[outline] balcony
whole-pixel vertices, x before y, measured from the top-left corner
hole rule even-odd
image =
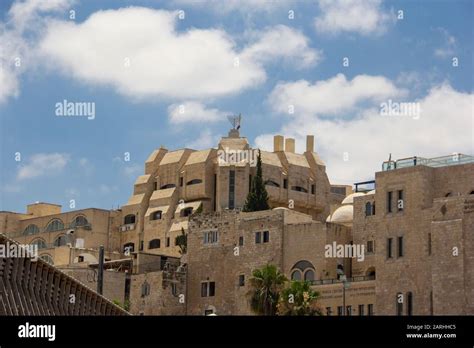
[[[417,156],[401,159],[394,161],[387,161],[383,162],[382,167],[382,171],[386,171],[404,168],[422,165],[436,168],[441,167],[464,164],[470,163],[474,163],[474,157],[469,155],[461,154],[454,154],[450,155],[432,158],[428,158],[418,157]]]
[[[322,280],[315,280],[311,281],[311,285],[322,285],[333,284],[342,283],[342,281],[338,279],[324,279]],[[356,276],[354,277],[347,277],[347,282],[353,282],[368,281],[375,280],[375,276]]]

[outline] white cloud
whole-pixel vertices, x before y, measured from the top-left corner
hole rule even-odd
[[[290,2],[291,1],[285,0],[214,0],[175,0],[174,2],[178,5],[186,5],[196,7],[201,7],[212,10],[219,13],[227,13],[233,11],[241,11],[246,13],[250,12],[261,12],[259,11],[269,12],[282,7],[287,7]]]
[[[68,154],[53,153],[49,154],[44,153],[40,153],[34,155],[28,160],[26,164],[20,166],[17,176],[17,180],[24,180],[46,175],[49,176],[61,172],[69,161],[70,157]]]
[[[388,158],[390,152],[395,159],[413,156],[430,157],[449,155],[456,152],[470,154],[474,152],[473,115],[474,95],[460,92],[453,89],[449,84],[445,83],[432,88],[425,97],[419,100],[421,111],[420,119],[404,116],[381,116],[377,105],[370,106],[355,115],[354,119],[322,118],[310,113],[296,117],[283,126],[280,133],[297,138],[297,151],[304,151],[304,137],[308,134],[314,134],[316,139],[316,150],[326,163],[329,178],[332,183],[351,183],[361,180],[374,178],[374,172],[380,171],[382,162]],[[266,149],[271,149],[272,137],[269,133],[255,139],[256,145]],[[348,152],[349,160],[343,161],[344,152]]]
[[[379,35],[385,32],[390,21],[390,14],[381,7],[382,0],[319,0],[318,4],[322,14],[315,19],[315,26],[318,31],[324,33],[338,34],[344,32],[355,32],[364,35],[374,34]]]
[[[209,98],[236,93],[260,84],[265,81],[267,75],[262,62],[281,58],[294,60],[303,64],[316,62],[317,52],[307,46],[307,39],[298,31],[280,26],[267,30],[262,34],[261,39],[270,38],[274,41],[281,37],[294,44],[280,45],[278,50],[271,49],[259,40],[238,50],[232,37],[222,30],[216,29],[190,29],[180,32],[176,32],[177,12],[172,12],[134,7],[115,10],[100,11],[93,14],[84,22],[79,24],[65,21],[54,21],[50,23],[46,34],[40,45],[44,57],[55,69],[59,66],[63,73],[92,84],[112,86],[121,94],[135,98],[158,97],[177,99]]]
[[[11,97],[17,97],[19,94],[19,77],[25,70],[33,67],[38,61],[30,58],[34,56],[36,38],[43,28],[47,18],[39,15],[51,14],[68,8],[74,1],[72,0],[52,0],[46,1],[30,0],[14,2],[7,14],[5,23],[0,21],[0,104],[4,103]],[[29,41],[24,38],[25,34],[29,34]]]
[[[213,148],[217,142],[218,142],[220,137],[212,133],[211,129],[205,128],[207,129],[202,130],[198,136],[192,141],[186,144],[186,148],[197,149],[199,150],[204,149]]]
[[[141,174],[143,169],[141,165],[134,163],[136,164],[131,164],[124,167],[123,166],[122,173],[129,178],[135,178],[139,175]]]
[[[321,114],[328,115],[334,115],[352,109],[360,103],[367,101],[378,101],[403,95],[405,91],[397,88],[392,82],[384,77],[380,76],[359,75],[348,81],[343,74],[339,74],[327,80],[317,81],[313,84],[305,80],[301,80],[294,82],[278,83],[269,96],[268,102],[274,110],[283,114],[292,115],[290,110],[293,106],[294,111],[293,115]]]
[[[202,122],[207,122],[205,123],[221,121],[225,119],[226,112],[219,111],[218,109],[208,109],[202,104],[198,102],[189,101],[179,104],[173,104],[168,107],[168,115],[170,123],[175,124]]]
[[[434,55],[439,58],[445,58],[452,57],[455,53],[455,51],[457,47],[457,42],[456,38],[449,33],[449,31],[444,28],[440,27],[439,27],[434,30],[439,33],[440,33],[443,40],[441,47],[436,48],[434,52]]]

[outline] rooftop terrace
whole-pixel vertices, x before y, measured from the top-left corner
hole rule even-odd
[[[382,167],[382,171],[386,171],[410,167],[421,165],[432,167],[441,167],[464,164],[469,163],[474,163],[474,158],[473,156],[457,153],[445,156],[430,158],[417,157],[417,156],[406,158],[401,159],[394,161],[387,161],[383,162]]]

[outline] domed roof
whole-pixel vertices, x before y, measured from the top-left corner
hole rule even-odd
[[[365,194],[361,192],[357,192],[355,193],[349,194],[349,195],[345,197],[341,204],[343,205],[348,204],[353,204],[354,197],[362,196],[366,195]]]
[[[325,220],[328,222],[337,223],[352,223],[353,219],[353,206],[349,204],[347,205],[343,205],[336,209],[330,217],[328,217],[329,221]]]
[[[367,191],[367,195],[371,194],[375,194],[376,193],[375,189],[373,190],[372,190],[368,192]]]

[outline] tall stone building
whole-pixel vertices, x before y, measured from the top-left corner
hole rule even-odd
[[[270,263],[275,265],[291,280],[308,280],[320,294],[319,305],[325,315],[349,315],[474,314],[474,158],[465,154],[429,159],[416,157],[383,163],[382,170],[376,173],[373,181],[350,186],[330,184],[324,164],[314,149],[314,136],[307,136],[306,152],[296,154],[294,139],[275,136],[273,151],[261,151],[263,177],[271,210],[246,213],[241,211],[256,172],[257,152],[235,128],[213,148],[202,150],[183,149],[172,151],[162,148],[153,151],[145,163],[144,174],[138,177],[128,202],[117,210],[86,209],[61,213],[60,206],[44,203],[29,204],[26,213],[0,212],[0,232],[21,243],[37,245],[42,258],[84,282],[93,282],[97,271],[98,247],[104,245],[106,274],[104,295],[128,305],[133,314],[156,315],[252,314],[249,303],[249,280],[254,270]],[[187,245],[177,243],[177,237],[185,234]],[[371,189],[360,190],[365,185]]]

